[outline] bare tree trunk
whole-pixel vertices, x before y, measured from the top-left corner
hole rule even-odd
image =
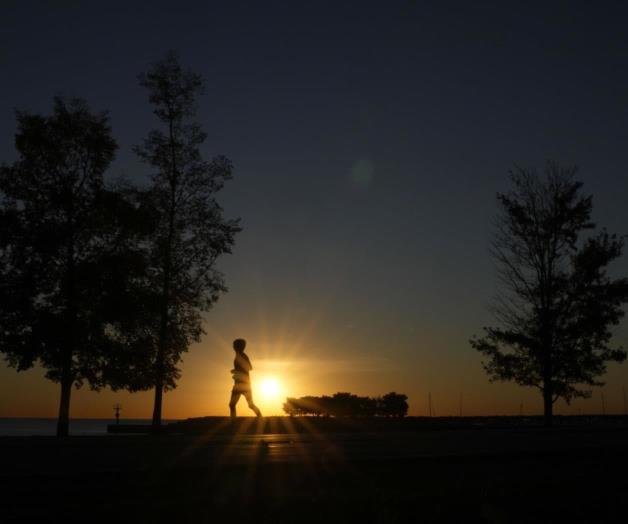
[[[156,363],[155,390],[154,407],[152,421],[152,427],[154,431],[158,431],[161,425],[162,415],[162,406],[163,398],[165,361],[168,330],[168,310],[169,282],[169,267],[170,269],[169,259],[167,259],[162,296],[162,303],[161,322]]]
[[[65,276],[66,282],[66,303],[65,320],[66,340],[62,355],[61,376],[61,394],[57,426],[57,437],[67,437],[69,433],[69,421],[71,390],[74,383],[73,356],[75,345],[76,310],[75,281],[75,237],[73,217],[74,213],[73,203],[70,199],[67,223],[68,237],[66,267],[67,271]]]
[[[162,410],[163,385],[160,383],[156,384],[155,388],[154,407],[152,419],[152,426],[153,430],[157,430],[161,426]]]
[[[548,389],[544,390],[543,396],[544,406],[544,425],[547,427],[551,427],[553,422],[553,400],[551,391],[548,391],[549,387]]]
[[[152,427],[153,431],[158,431],[161,426],[162,416],[163,390],[164,381],[165,357],[165,349],[167,333],[167,307],[165,298],[167,291],[167,281],[164,285],[164,296],[163,300],[164,304],[161,315],[161,325],[158,343],[158,348],[155,373],[155,387],[154,406],[152,420]]]
[[[174,234],[176,187],[176,165],[175,142],[172,118],[169,123],[169,140],[171,152],[171,171],[170,194],[168,234],[164,259],[164,271],[162,287],[162,301],[161,322],[156,366],[157,374],[155,386],[155,391],[154,408],[152,422],[152,427],[153,431],[158,431],[161,425],[162,411],[163,386],[164,382],[165,358],[167,346],[168,330],[168,309],[170,297],[170,289],[172,245]]]
[[[553,373],[551,345],[551,342],[546,342],[545,346],[543,366],[543,392],[544,414],[544,427],[551,427],[553,422],[553,394],[552,381]]]
[[[61,394],[58,417],[56,435],[58,437],[67,437],[69,433],[69,417],[71,393],[73,382],[71,379],[64,378],[61,383]]]

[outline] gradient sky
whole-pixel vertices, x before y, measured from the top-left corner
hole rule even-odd
[[[227,155],[235,163],[235,177],[221,197],[228,216],[241,216],[244,230],[237,238],[234,254],[221,261],[230,290],[207,316],[206,337],[185,356],[179,388],[165,397],[164,417],[175,418],[228,413],[233,337],[246,337],[257,385],[264,376],[276,376],[286,397],[347,391],[375,396],[395,389],[409,395],[410,414],[425,415],[430,391],[437,416],[458,413],[461,392],[464,414],[504,414],[541,412],[539,393],[509,384],[489,384],[468,339],[492,321],[487,309],[497,285],[488,251],[496,192],[508,189],[508,171],[513,165],[542,167],[547,158],[578,166],[587,192],[594,194],[594,220],[615,232],[628,233],[628,9],[622,2],[425,2],[413,1],[154,2],[2,1],[0,19],[0,161],[14,161],[14,108],[49,113],[53,94],[84,96],[94,110],[109,110],[113,132],[121,147],[109,175],[144,180],[147,172],[130,151],[156,123],[136,75],[171,48],[179,51],[182,62],[206,77],[208,88],[197,115],[209,134],[204,153]],[[0,416],[56,416],[59,387],[45,380],[41,368],[19,374],[0,363]],[[85,388],[74,394],[71,411],[73,417],[110,417],[114,402],[122,402],[125,417],[150,417],[153,394],[94,393]],[[605,393],[607,412],[623,412],[622,385],[628,386],[628,364],[610,366]],[[602,398],[597,390],[592,400],[557,405],[557,413],[600,412]],[[259,400],[266,414],[280,413],[280,401]],[[617,329],[616,342],[628,347],[628,322]],[[627,257],[615,265],[616,274],[627,273]]]

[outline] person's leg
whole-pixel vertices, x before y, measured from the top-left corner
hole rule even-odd
[[[254,404],[251,390],[249,390],[244,392],[245,397],[247,401],[249,408],[254,411],[257,417],[261,417],[262,415],[258,407]]]
[[[231,418],[235,418],[236,416],[236,405],[240,397],[241,393],[234,388],[232,391],[231,398],[229,403],[230,413]]]

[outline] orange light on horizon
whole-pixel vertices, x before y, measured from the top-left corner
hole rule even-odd
[[[282,400],[283,388],[279,379],[274,376],[264,376],[253,381],[254,397],[256,402],[262,410],[263,413],[267,413],[270,415],[282,414]]]
[[[264,400],[276,400],[280,393],[281,388],[279,383],[277,379],[273,377],[268,377],[261,380],[260,387],[260,392]]]

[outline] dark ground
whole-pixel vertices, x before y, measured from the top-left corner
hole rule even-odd
[[[75,437],[61,440],[45,437],[0,437],[0,522],[251,522],[536,522],[566,522],[577,523],[622,522],[628,518],[628,428],[625,424],[566,425],[549,430],[537,427],[494,425],[475,427],[412,429],[404,431],[254,435],[204,434],[190,435]]]

